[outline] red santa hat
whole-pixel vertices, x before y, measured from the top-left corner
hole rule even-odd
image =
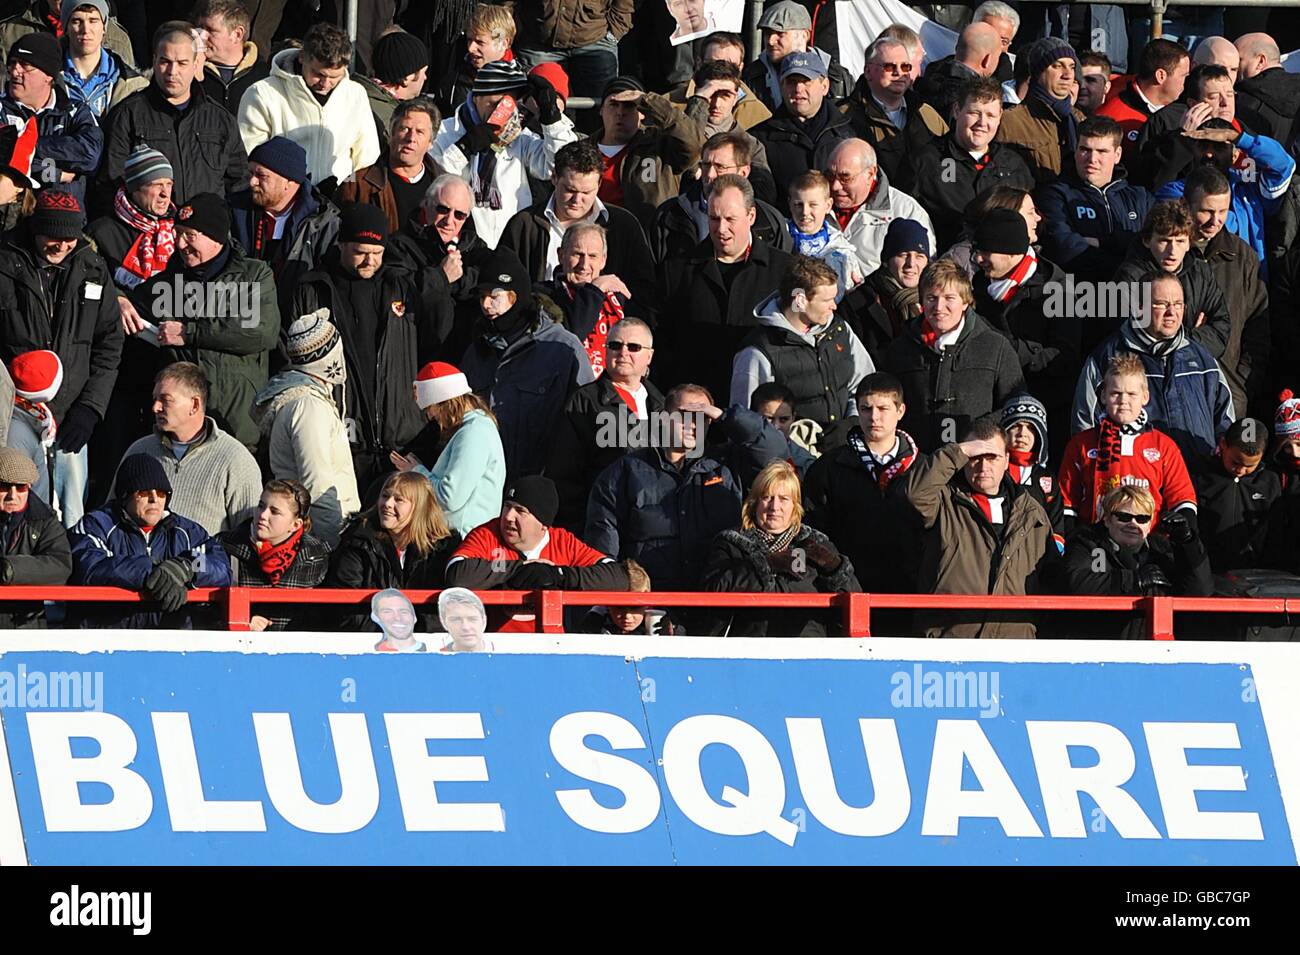
[[[60,358],[55,352],[46,350],[33,350],[21,354],[12,359],[11,372],[17,395],[33,403],[41,403],[51,401],[58,392],[63,380],[63,368]]]
[[[424,365],[417,374],[415,385],[417,403],[421,409],[464,395],[470,394],[472,390],[469,386],[466,376],[453,365],[442,362],[431,362]]]

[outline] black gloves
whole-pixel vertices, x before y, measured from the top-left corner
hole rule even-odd
[[[559,121],[562,114],[560,107],[558,94],[548,81],[540,76],[529,76],[529,84],[539,111],[539,118],[542,125],[550,125]]]
[[[70,454],[79,453],[87,444],[100,420],[98,414],[92,409],[83,405],[73,405],[68,409],[62,421],[58,422],[57,445],[58,449]]]
[[[834,573],[841,567],[843,559],[831,542],[827,541],[826,543],[810,542],[802,545],[808,563],[814,567],[824,576]]]
[[[1145,596],[1161,596],[1173,589],[1173,585],[1160,566],[1153,562],[1149,562],[1138,570],[1137,581],[1140,592]]]
[[[496,140],[498,129],[486,123],[480,123],[470,128],[455,144],[467,158],[483,152],[491,147]]]
[[[150,597],[158,601],[165,612],[172,613],[184,606],[187,601],[188,584],[194,579],[195,572],[188,558],[176,557],[164,560],[157,564],[145,582],[143,591]]]
[[[775,553],[769,553],[767,558],[770,568],[777,574],[785,574],[796,578],[800,575],[794,570],[795,556],[795,549],[791,548]]]
[[[1176,510],[1163,515],[1160,522],[1160,527],[1172,543],[1177,544],[1187,543],[1192,540],[1194,532],[1189,515],[1183,510]]]
[[[565,582],[563,568],[540,562],[520,562],[518,566],[512,571],[508,579],[508,584],[511,589],[563,589]]]
[[[8,585],[12,582],[14,575],[12,564],[6,559],[0,558],[0,584]]]

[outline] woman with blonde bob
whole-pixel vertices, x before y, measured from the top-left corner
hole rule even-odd
[[[344,531],[327,579],[330,587],[369,589],[442,589],[447,560],[462,539],[450,529],[429,481],[421,475],[408,472],[398,472],[390,475],[383,484],[375,507],[359,515]],[[359,612],[342,623],[343,629],[358,631],[376,629],[366,612]],[[424,631],[436,630],[436,610],[419,615]]]
[[[390,458],[399,471],[416,473],[427,478],[451,528],[463,537],[476,527],[498,517],[504,492],[505,456],[495,417],[484,400],[471,391],[465,375],[452,365],[433,361],[422,367],[414,384],[416,402],[439,429],[440,452],[432,469],[426,468],[415,454],[402,455],[393,451]]]
[[[757,476],[742,507],[742,528],[724,531],[715,538],[703,572],[704,590],[714,592],[808,593],[854,591],[861,589],[851,566],[826,535],[802,523],[801,485],[795,468],[786,461],[780,460],[768,464]],[[728,636],[825,636],[837,628],[833,612],[793,609],[736,612],[732,618]]]
[[[1152,596],[1210,596],[1214,590],[1207,553],[1196,531],[1194,514],[1182,509],[1162,514],[1155,534],[1155,502],[1149,490],[1141,486],[1122,485],[1109,490],[1102,499],[1100,522],[1078,527],[1069,538],[1061,564],[1062,590],[1071,594],[1108,596],[1129,595]],[[1123,613],[1112,615],[1097,613],[1089,623],[1088,636],[1145,639],[1146,626],[1140,614]]]

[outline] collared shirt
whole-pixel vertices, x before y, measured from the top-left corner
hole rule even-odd
[[[882,454],[877,454],[868,447],[868,451],[874,461],[878,463],[882,468],[888,466],[898,455],[900,448],[900,440],[896,437],[893,447],[888,451]]]
[[[876,104],[898,130],[902,130],[906,125],[908,115],[906,101],[902,101],[897,109],[891,110],[882,103],[873,94],[872,98]]]
[[[604,214],[606,206],[597,197],[589,214],[579,221],[562,224],[555,211],[555,198],[553,193],[544,210],[544,215],[548,222],[550,237],[547,249],[545,276],[552,277],[558,265],[560,246],[567,229],[575,225],[595,223]]]
[[[539,559],[541,554],[545,551],[550,542],[549,529],[546,529],[542,538],[536,547],[532,549],[520,551],[525,559],[532,560]]]
[[[1142,92],[1136,81],[1132,85],[1133,90],[1146,107],[1149,113],[1155,114],[1161,108],[1149,100]]]

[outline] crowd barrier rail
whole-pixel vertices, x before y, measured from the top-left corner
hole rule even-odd
[[[1300,598],[1144,597],[1134,596],[1103,597],[1058,595],[990,596],[857,593],[805,594],[666,592],[637,593],[625,592],[537,590],[479,591],[485,606],[511,608],[536,614],[539,633],[565,633],[564,615],[567,608],[618,607],[733,609],[837,609],[842,615],[845,634],[851,638],[871,638],[873,610],[1093,612],[1142,612],[1148,639],[1175,640],[1175,613],[1300,615]],[[230,588],[192,588],[188,602],[218,607],[228,631],[249,631],[254,607],[302,604],[360,606],[371,600],[375,589]],[[0,588],[0,613],[9,603],[43,601],[66,603],[151,603],[138,592],[114,587],[84,586],[10,586]],[[416,607],[436,603],[439,590],[408,590],[404,592]]]

